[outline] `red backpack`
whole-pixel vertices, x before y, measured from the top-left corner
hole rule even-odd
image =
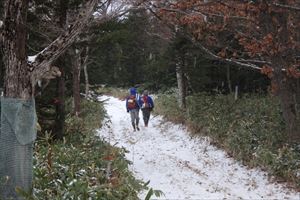
[[[137,103],[136,96],[134,95],[130,95],[128,99],[127,104],[128,109],[133,109],[137,108]]]
[[[143,103],[142,108],[146,108],[150,107],[148,101],[148,96],[143,96],[142,100],[143,98]]]

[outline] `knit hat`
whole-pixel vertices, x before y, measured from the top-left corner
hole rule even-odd
[[[136,92],[136,88],[132,87],[134,88],[130,88],[130,89],[129,92],[130,90],[130,95],[136,95],[137,91]]]

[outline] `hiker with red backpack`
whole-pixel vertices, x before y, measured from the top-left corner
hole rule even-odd
[[[128,113],[130,113],[131,121],[134,131],[138,130],[138,131],[140,130],[138,124],[139,126],[139,110],[140,108],[138,100],[139,98],[137,92],[135,88],[130,88],[129,93],[130,91],[130,95],[126,98],[126,108]]]
[[[148,123],[150,118],[150,114],[154,107],[153,99],[149,96],[149,93],[146,89],[143,93],[143,94],[139,99],[139,104],[141,108],[143,116],[144,123],[145,127],[148,127]]]

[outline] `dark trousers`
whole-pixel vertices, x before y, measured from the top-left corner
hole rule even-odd
[[[147,126],[149,121],[150,116],[150,112],[151,112],[150,108],[143,108],[142,110],[143,118],[145,126]]]

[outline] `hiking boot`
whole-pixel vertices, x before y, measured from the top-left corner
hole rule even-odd
[[[136,127],[138,131],[140,130],[138,126]]]

